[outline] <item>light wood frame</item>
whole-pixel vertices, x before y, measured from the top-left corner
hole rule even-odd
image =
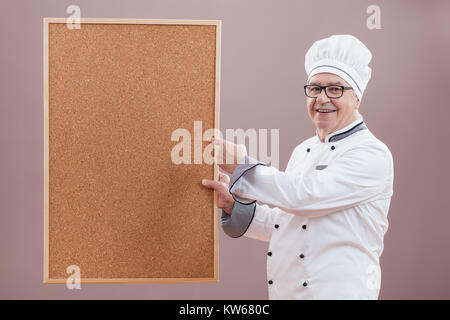
[[[67,283],[67,279],[53,279],[49,278],[49,37],[48,28],[50,23],[67,23],[67,18],[43,18],[43,56],[44,122],[44,249],[43,284]],[[215,109],[214,128],[219,130],[220,120],[220,94],[221,50],[221,20],[189,20],[167,19],[132,19],[110,18],[80,18],[80,24],[156,24],[201,25],[216,25],[216,54],[215,77]],[[195,282],[218,282],[219,265],[218,238],[218,195],[214,189],[214,276],[211,278],[134,278],[106,279],[80,278],[81,283],[172,283]],[[214,163],[214,180],[218,180],[219,169],[217,163]]]

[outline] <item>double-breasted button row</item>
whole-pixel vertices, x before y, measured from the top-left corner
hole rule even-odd
[[[305,256],[302,252],[299,256],[302,260]],[[268,256],[272,256],[272,252],[270,251],[268,252],[267,253]]]
[[[335,150],[335,146],[333,144],[331,147],[331,150]],[[309,153],[311,150],[311,148],[307,148],[306,151]]]
[[[303,287],[307,287],[308,285],[309,284],[305,281],[302,283]],[[273,280],[269,280],[268,283],[270,285],[274,284],[273,283]]]

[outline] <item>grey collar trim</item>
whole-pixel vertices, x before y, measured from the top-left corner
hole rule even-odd
[[[333,142],[338,141],[345,138],[350,135],[361,130],[367,129],[367,127],[364,122],[365,121],[362,121],[350,129],[344,132],[334,135],[329,138],[328,142]]]

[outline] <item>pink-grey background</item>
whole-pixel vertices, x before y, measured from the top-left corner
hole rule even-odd
[[[373,54],[371,79],[364,96],[360,110],[370,130],[391,149],[394,159],[395,171],[394,192],[389,213],[390,226],[385,238],[385,248],[381,257],[382,279],[380,299],[450,299],[450,207],[449,203],[450,155],[449,131],[450,107],[448,102],[450,71],[450,1],[380,1],[333,1],[187,0],[97,1],[1,0],[0,5],[0,264],[0,298],[11,299],[267,299],[266,270],[266,243],[244,238],[230,239],[220,230],[219,283],[195,284],[83,284],[81,290],[69,290],[63,285],[42,285],[43,263],[43,24],[42,17],[67,17],[66,8],[72,4],[80,5],[82,18],[222,19],[221,128],[280,128],[280,169],[284,170],[293,148],[299,143],[314,134],[314,128],[307,115],[302,87],[305,81],[304,55],[313,42],[333,34],[352,34],[366,44]],[[381,10],[381,30],[369,30],[366,25],[368,5],[377,4]]]

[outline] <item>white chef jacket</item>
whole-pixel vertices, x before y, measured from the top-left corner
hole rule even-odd
[[[345,127],[326,136],[324,142],[320,141],[317,134],[298,145],[292,153],[285,172],[264,165],[249,157],[235,169],[231,177],[230,192],[236,200],[231,216],[223,211],[221,222],[224,232],[233,237],[244,236],[269,242],[267,257],[267,271],[269,299],[378,299],[381,280],[379,258],[383,250],[383,239],[388,227],[387,215],[393,190],[393,159],[388,147],[371,133],[360,115],[357,120]]]

